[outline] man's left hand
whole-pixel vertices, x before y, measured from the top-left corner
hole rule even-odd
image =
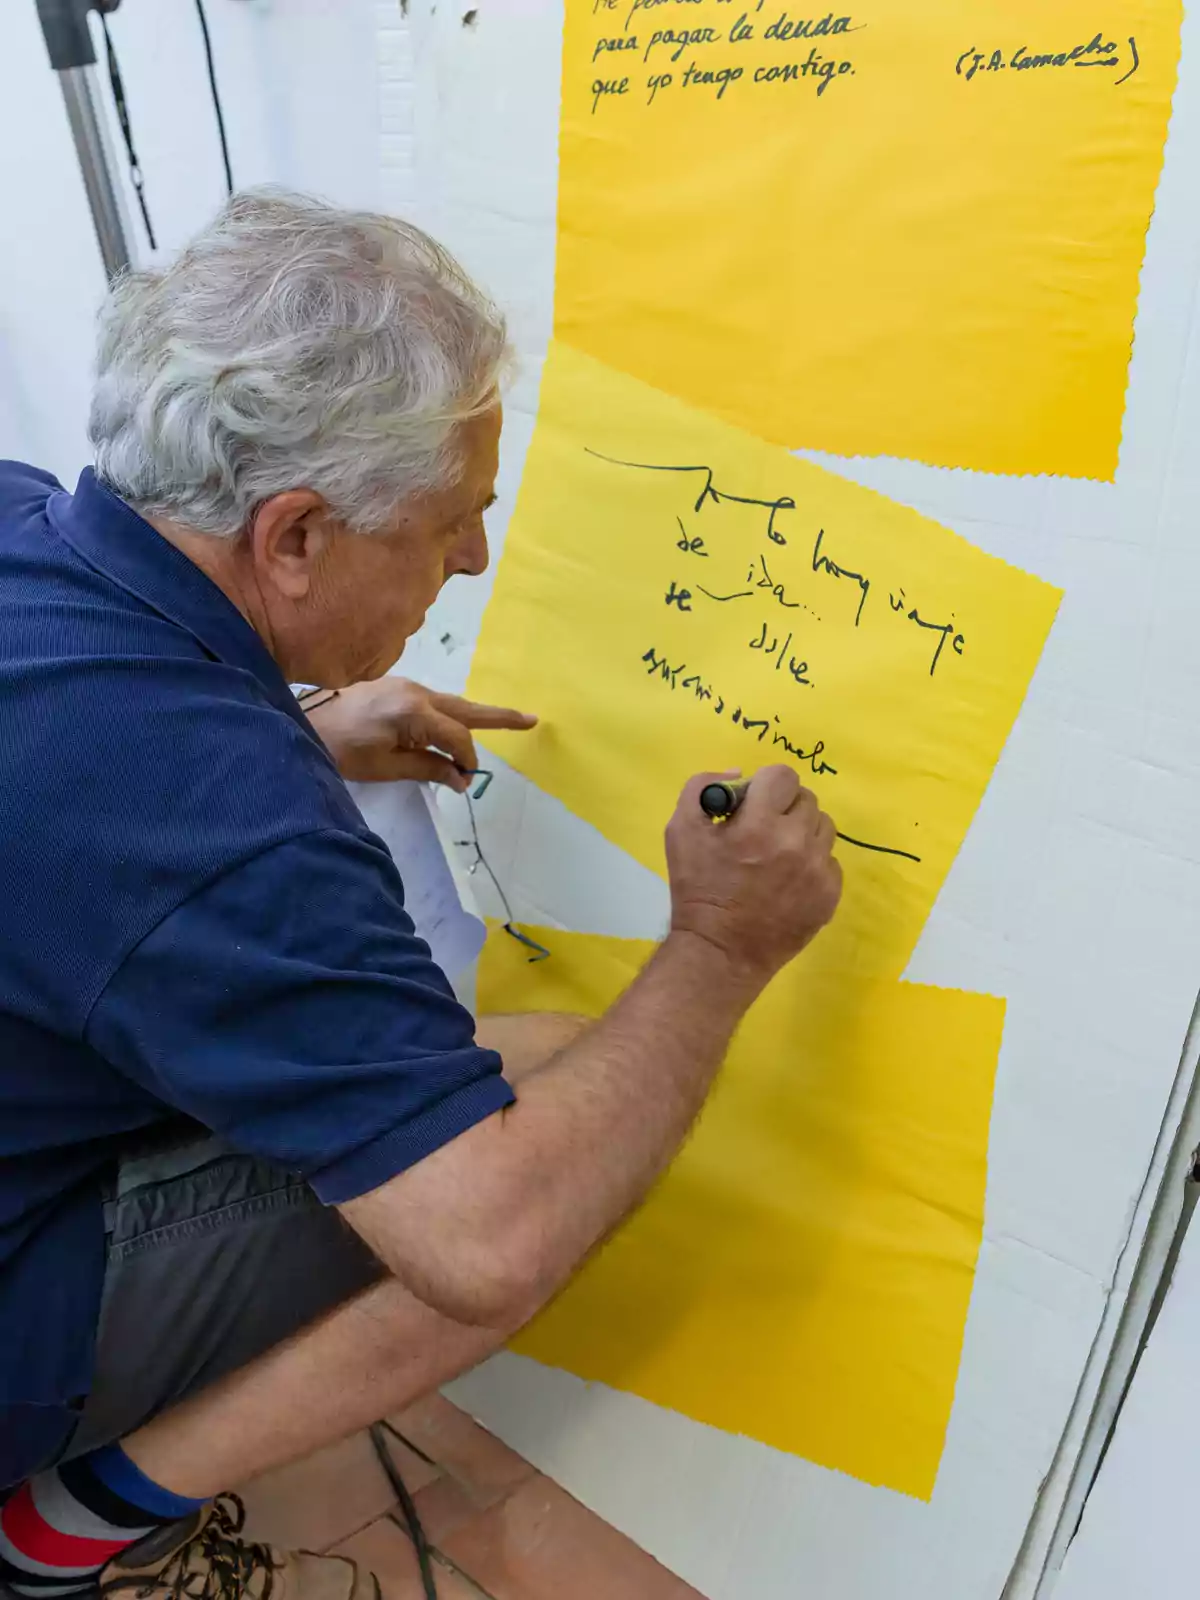
[[[469,774],[478,766],[471,730],[499,729],[527,731],[536,725],[536,717],[509,709],[479,704],[454,695],[438,693],[401,678],[389,677],[348,687],[307,714],[310,721],[333,756],[344,779],[355,782],[410,780],[443,784],[461,793],[470,786]]]

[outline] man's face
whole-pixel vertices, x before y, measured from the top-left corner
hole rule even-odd
[[[398,660],[408,639],[419,629],[444,584],[456,574],[481,575],[487,568],[489,555],[483,517],[494,498],[502,415],[500,405],[461,427],[458,440],[465,467],[455,487],[407,503],[391,529],[367,535],[335,529],[312,572],[310,589],[289,654],[308,663],[298,679],[336,687],[384,675]]]

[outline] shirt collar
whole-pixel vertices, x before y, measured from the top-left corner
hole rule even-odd
[[[48,514],[57,533],[88,564],[191,635],[212,658],[252,673],[273,703],[292,714],[307,730],[308,726],[285,679],[258,634],[234,604],[205,573],[98,479],[91,467],[82,472],[74,496],[62,490],[49,498]]]

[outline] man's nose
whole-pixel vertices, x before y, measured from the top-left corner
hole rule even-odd
[[[489,563],[489,551],[486,533],[481,517],[477,524],[463,534],[453,547],[445,576],[461,575],[480,576],[486,571]]]

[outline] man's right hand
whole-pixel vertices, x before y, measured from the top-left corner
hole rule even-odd
[[[833,916],[841,896],[842,871],[832,852],[836,836],[833,822],[790,767],[773,766],[756,773],[737,812],[727,822],[715,823],[703,813],[698,800],[705,786],[727,775],[701,775],[687,784],[667,832],[667,856],[672,898],[672,932],[695,935],[721,951],[734,969],[760,988],[806,947]]]
[[[698,797],[708,778],[690,783],[667,833],[673,904],[673,931],[629,988],[599,1020],[522,1078],[516,1106],[477,1124],[377,1190],[344,1205],[345,1217],[412,1293],[445,1316],[509,1333],[544,1304],[600,1239],[644,1196],[678,1147],[699,1112],[737,1025],[771,977],[806,945],[834,912],[840,892],[840,870],[832,858],[833,826],[790,769],[771,768],[757,774],[740,809],[730,821],[716,826],[701,813]]]

